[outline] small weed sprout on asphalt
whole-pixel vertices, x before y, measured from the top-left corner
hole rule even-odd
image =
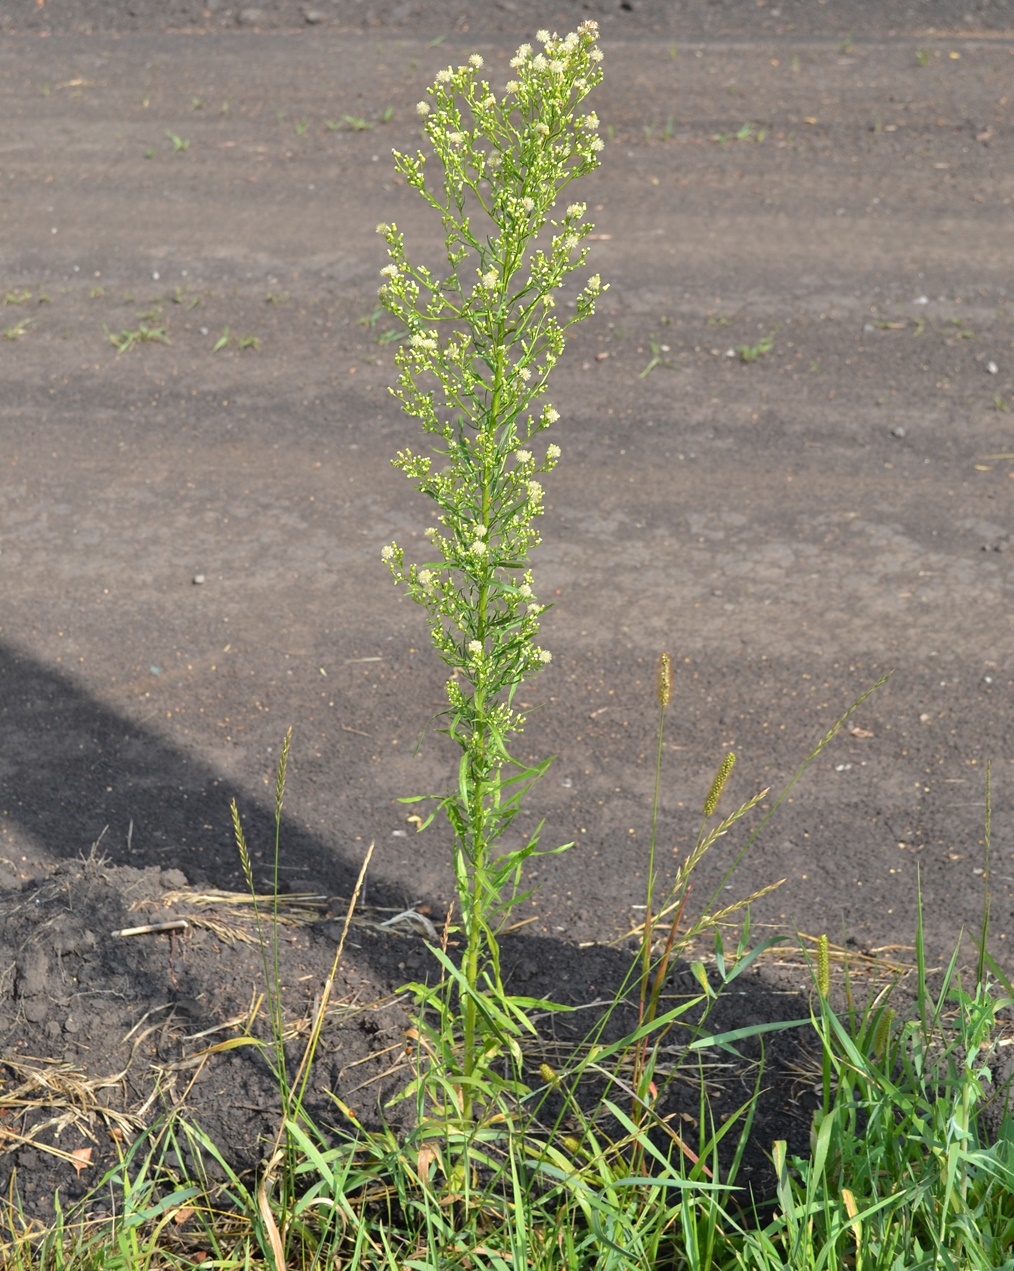
[[[434,440],[435,458],[404,448],[393,462],[435,506],[428,560],[408,564],[397,542],[381,552],[397,583],[426,611],[435,648],[450,670],[446,732],[461,750],[457,787],[437,801],[424,826],[442,809],[453,832],[453,865],[466,946],[461,971],[444,957],[446,991],[455,984],[461,1019],[460,1118],[467,1125],[483,1100],[484,1074],[506,1049],[520,1059],[516,1036],[531,1028],[519,1002],[508,998],[501,983],[497,934],[520,901],[523,863],[540,852],[538,828],[521,848],[501,850],[525,793],[545,772],[549,761],[530,766],[512,760],[508,739],[525,725],[514,698],[520,685],[551,660],[536,641],[543,612],[527,557],[540,538],[534,522],[542,512],[543,478],[557,466],[561,447],[541,440],[560,415],[543,397],[569,327],[591,315],[604,286],[597,274],[584,279],[571,317],[558,318],[556,294],[587,258],[582,242],[591,229],[583,202],[558,206],[563,190],[599,164],[598,117],[581,105],[602,76],[596,23],[586,22],[564,38],[538,32],[539,51],[523,44],[511,62],[513,76],[499,97],[481,76],[482,56],[441,71],[417,109],[443,175],[438,186],[427,180],[427,156],[395,153],[396,170],[442,218],[448,266],[440,273],[410,262],[396,225],[378,226],[389,248],[380,301],[411,333],[397,352],[398,400]]]
[[[2,333],[5,339],[9,341],[14,341],[19,339],[27,333],[34,325],[34,320],[30,317],[26,317],[9,326],[3,328]]]
[[[125,353],[139,344],[150,343],[159,343],[167,345],[171,343],[167,328],[163,326],[155,327],[141,322],[136,330],[113,331],[104,323],[103,328],[109,340],[116,348],[118,353]]]
[[[737,347],[737,352],[741,361],[746,364],[755,362],[770,353],[774,345],[775,337],[773,333],[760,338],[755,345],[744,344]]]

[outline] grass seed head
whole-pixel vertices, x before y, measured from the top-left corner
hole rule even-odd
[[[874,1057],[881,1058],[886,1054],[890,1039],[896,1011],[892,1008],[886,1008],[881,1013],[874,1032],[872,1051]]]
[[[663,652],[659,659],[657,677],[657,693],[660,706],[664,709],[670,704],[672,689],[672,661],[670,656],[667,652]]]
[[[720,798],[733,769],[736,759],[735,753],[730,751],[723,760],[717,773],[704,803],[703,812],[704,817],[708,818],[715,812]]]
[[[828,936],[824,934],[817,938],[817,986],[820,997],[825,1000],[829,997],[830,989],[830,969]]]

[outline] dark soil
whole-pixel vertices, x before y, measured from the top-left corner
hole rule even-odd
[[[554,660],[533,691],[529,752],[559,757],[530,805],[551,839],[577,846],[540,864],[533,920],[508,947],[512,984],[579,1004],[607,998],[624,977],[643,893],[654,752],[656,655],[668,647],[679,665],[665,756],[660,842],[678,858],[690,848],[711,776],[730,747],[740,756],[728,802],[771,786],[769,805],[829,726],[878,677],[893,673],[793,789],[730,880],[724,876],[744,839],[730,835],[702,865],[692,904],[786,881],[752,910],[757,933],[798,930],[911,963],[919,873],[931,958],[944,959],[982,911],[985,765],[992,760],[993,954],[1011,972],[1013,928],[1011,489],[1014,7],[1009,3],[704,3],[281,3],[255,5],[29,0],[0,10],[0,97],[7,126],[0,152],[0,363],[0,872],[0,1043],[6,1063],[0,1189],[12,1171],[29,1214],[82,1194],[116,1156],[114,1142],[181,1096],[236,1165],[254,1167],[277,1121],[266,1062],[249,1048],[196,1057],[237,1031],[264,979],[249,914],[218,894],[244,890],[228,809],[235,794],[246,821],[258,887],[270,884],[274,766],[288,724],[295,730],[281,840],[286,890],[320,897],[293,910],[281,946],[293,1048],[326,975],[366,845],[376,843],[363,909],[337,977],[313,1098],[336,1092],[370,1119],[403,1079],[405,1004],[391,995],[427,965],[423,938],[379,925],[410,906],[441,923],[452,893],[446,840],[436,827],[417,839],[397,796],[441,789],[454,759],[436,736],[414,743],[443,698],[421,617],[388,584],[378,549],[419,535],[430,515],[387,461],[414,431],[387,394],[393,355],[374,297],[384,255],[373,226],[396,219],[416,253],[436,250],[438,232],[393,175],[389,150],[417,144],[414,106],[437,69],[478,48],[496,81],[520,40],[598,16],[608,60],[597,106],[611,144],[582,194],[595,212],[594,266],[611,285],[597,318],[576,333],[554,387],[564,459],[550,483],[537,574],[556,606],[543,631]],[[772,1139],[808,1143],[806,1057],[792,1032],[769,1045],[770,1080],[746,1174],[763,1190]],[[770,958],[717,1016],[722,1027],[806,1015],[804,964]],[[714,1081],[719,1112],[740,1105],[755,1080],[749,1064]],[[121,938],[114,930],[186,916],[186,932]],[[119,354],[108,336],[165,330]],[[45,1149],[93,1149],[83,1169]]]

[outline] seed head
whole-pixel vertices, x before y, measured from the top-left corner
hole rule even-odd
[[[827,934],[822,934],[817,941],[817,983],[818,993],[822,999],[826,1000],[830,993],[830,977],[829,946]]]
[[[872,1045],[872,1053],[875,1058],[882,1058],[886,1053],[890,1041],[892,1028],[895,1016],[895,1008],[886,1008],[882,1012],[877,1022]]]
[[[710,817],[715,811],[720,798],[734,766],[736,759],[734,752],[729,751],[723,760],[712,784],[704,804],[703,813],[705,818]]]
[[[671,699],[672,685],[672,661],[670,656],[667,652],[663,652],[659,659],[657,677],[657,691],[659,703],[663,709],[669,705]]]

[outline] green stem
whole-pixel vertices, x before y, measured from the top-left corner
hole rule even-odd
[[[655,867],[656,837],[664,727],[665,706],[660,704],[660,710],[650,840],[645,914],[641,953],[642,966],[639,993],[639,1025],[645,1022],[646,1004],[650,1014],[649,993],[651,962],[652,933],[654,921],[653,901],[656,878]],[[635,1055],[633,1088],[635,1095],[632,1105],[632,1118],[639,1127],[643,1120],[643,1107],[638,1096],[643,1095],[640,1086],[647,1053],[648,1039],[644,1037],[638,1045]]]
[[[471,861],[469,883],[470,887],[465,976],[468,991],[463,1009],[464,1051],[463,1066],[465,1081],[462,1097],[462,1119],[467,1124],[472,1119],[472,1083],[477,1057],[477,1013],[475,994],[479,976],[483,931],[482,916],[485,899],[486,854],[485,816],[488,784],[487,729],[485,722],[485,690],[477,686],[473,695],[473,742],[469,761]],[[504,375],[504,334],[502,317],[498,323],[496,346],[496,369],[489,415],[482,430],[483,440],[481,523],[486,531],[482,540],[489,544],[491,524],[491,483],[493,474],[489,438],[495,435]],[[484,571],[478,594],[476,636],[485,654],[488,631],[488,608],[490,591],[488,573]]]

